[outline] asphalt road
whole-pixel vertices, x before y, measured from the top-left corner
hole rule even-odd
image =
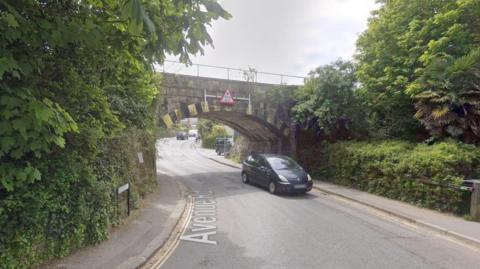
[[[174,176],[184,184],[192,193],[194,205],[192,217],[179,245],[163,265],[161,269],[197,268],[383,268],[480,268],[480,253],[427,231],[389,220],[366,210],[315,190],[306,195],[284,196],[272,195],[262,188],[241,183],[240,170],[225,166],[206,158],[197,151],[193,145],[193,141],[177,141],[173,138],[161,141],[158,166],[159,172]]]

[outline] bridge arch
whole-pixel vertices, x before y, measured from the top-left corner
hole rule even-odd
[[[291,144],[290,120],[287,109],[283,107],[273,106],[266,100],[256,100],[252,98],[253,92],[271,89],[279,85],[259,83],[253,84],[249,82],[210,78],[164,73],[162,81],[164,92],[164,102],[159,110],[164,124],[168,127],[182,119],[195,117],[213,120],[229,126],[237,131],[260,148],[254,149],[261,151],[279,153],[292,151]],[[230,91],[235,101],[234,106],[222,105],[220,100],[226,90]]]

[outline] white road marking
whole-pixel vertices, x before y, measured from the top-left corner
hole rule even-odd
[[[215,224],[217,220],[216,201],[212,191],[204,192],[200,192],[192,192],[191,196],[193,200],[193,207],[191,219],[191,225],[190,234],[185,234],[180,237],[180,240],[193,242],[205,244],[216,245],[217,243],[215,240],[211,239],[211,236],[215,235],[217,227]]]
[[[209,239],[210,234],[211,235],[215,235],[216,233],[216,231],[213,231],[209,232],[199,233],[187,235],[182,236],[180,239],[186,241],[196,242],[204,244],[211,244],[216,245],[217,243],[218,242]]]
[[[202,227],[200,228],[192,228],[192,232],[202,231],[211,229],[215,229],[218,227],[210,225],[206,225],[194,223],[193,226],[194,227]]]

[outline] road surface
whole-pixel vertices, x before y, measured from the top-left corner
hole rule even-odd
[[[272,195],[258,186],[246,185],[241,182],[240,170],[222,165],[207,158],[196,150],[192,140],[180,141],[173,139],[165,139],[160,142],[159,160],[157,165],[159,172],[174,176],[184,184],[191,192],[193,204],[192,216],[179,244],[162,266],[162,269],[213,268],[393,268],[480,268],[480,252],[450,241],[433,233],[393,221],[361,208],[315,190],[306,195],[284,196]]]

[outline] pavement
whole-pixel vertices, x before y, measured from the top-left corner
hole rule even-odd
[[[453,239],[461,241],[472,246],[480,249],[480,222],[468,221],[461,217],[424,208],[422,208],[403,202],[383,197],[354,189],[318,180],[314,180],[314,188],[323,192],[343,198],[369,207],[413,224],[421,226],[448,236]],[[198,152],[204,156],[217,162],[223,163],[228,166],[241,169],[241,165],[216,154],[208,149],[198,148]]]
[[[394,200],[346,187],[322,181],[316,180],[313,187],[322,191],[371,207],[375,209],[410,222],[414,224],[423,226],[437,232],[447,235],[453,239],[459,240],[474,247],[480,248],[480,223],[466,220],[461,217],[424,208],[420,208],[404,202]]]
[[[140,209],[132,211],[131,216],[123,222],[127,222],[113,229],[108,240],[96,246],[85,247],[62,259],[54,261],[43,266],[42,268],[69,269],[94,269],[107,268],[132,269],[140,266],[162,246],[169,237],[171,232],[182,214],[186,205],[185,190],[183,186],[178,183],[177,179],[160,172],[157,176],[159,190],[151,194],[143,201]]]

